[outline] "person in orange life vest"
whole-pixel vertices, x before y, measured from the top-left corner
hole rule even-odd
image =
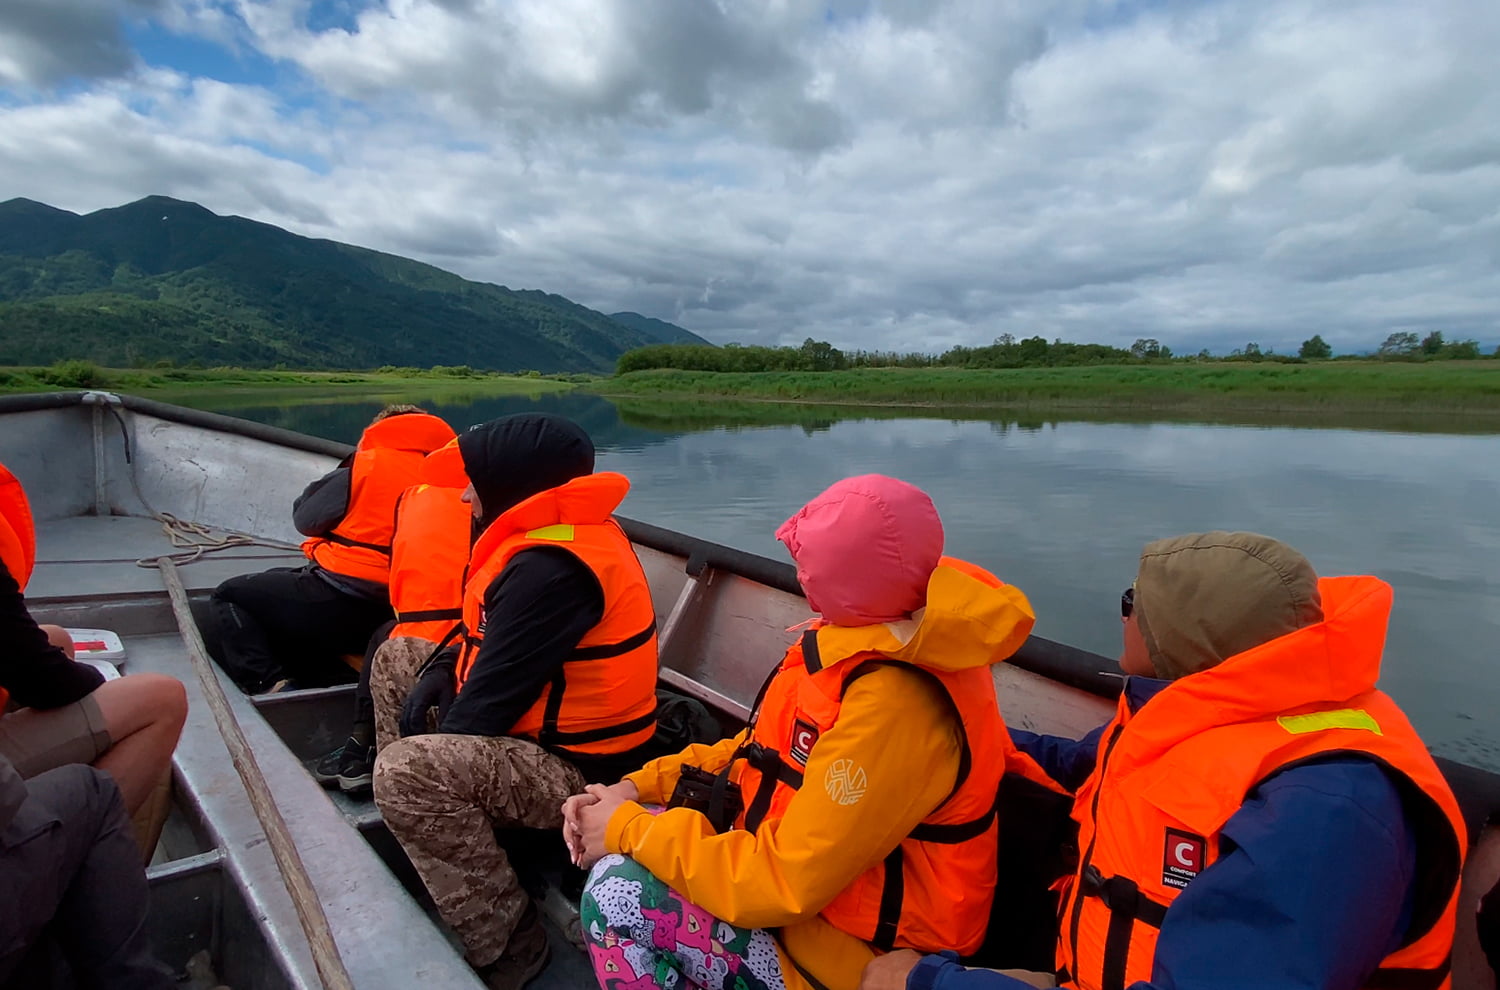
[[[642,566],[613,513],[630,488],[626,477],[594,470],[594,445],[580,425],[553,414],[520,414],[481,424],[459,435],[458,446],[470,484],[465,494],[482,531],[472,549],[464,590],[461,646],[433,656],[382,648],[376,655],[371,683],[378,725],[374,793],[381,812],[487,986],[516,989],[546,966],[548,955],[545,928],[494,836],[494,827],[560,828],[562,802],[591,780],[613,779],[642,763],[655,730],[657,662],[654,608]],[[394,724],[403,738],[387,741]]]
[[[993,803],[1011,751],[997,704],[991,669],[1027,639],[1035,617],[1024,595],[975,566],[943,556],[943,528],[932,502],[920,489],[891,477],[868,475],[841,480],[807,504],[776,532],[791,554],[810,607],[821,616],[794,642],[764,688],[750,727],[732,739],[655,761],[611,788],[593,787],[567,803],[565,833],[581,865],[592,866],[581,909],[597,978],[606,990],[620,979],[634,987],[711,986],[852,988],[872,954],[898,946],[930,951],[958,944],[972,952],[984,938],[997,868]],[[719,832],[708,816],[687,806],[653,815],[646,806],[667,804],[689,766],[726,776],[743,805],[730,830]]]
[[[445,422],[413,405],[385,407],[363,432],[355,452],[336,469],[309,485],[293,504],[293,522],[307,538],[301,546],[309,561],[302,568],[277,568],[232,578],[217,586],[201,619],[206,644],[216,661],[246,693],[262,693],[288,680],[311,687],[346,680],[350,672],[341,657],[363,652],[374,630],[391,617],[387,585],[396,498],[417,481],[425,455],[453,439],[454,433]]]
[[[1355,990],[1364,986],[1446,988],[1466,830],[1450,790],[1404,715],[1376,686],[1392,595],[1389,585],[1371,576],[1319,578],[1305,558],[1287,545],[1256,534],[1215,532],[1153,542],[1144,549],[1135,583],[1122,599],[1125,685],[1115,719],[1080,742],[1013,731],[1016,742],[1066,785],[1075,787],[1081,861],[1063,903],[1058,962],[1062,986],[1086,988],[1261,987]],[[864,979],[865,990],[1005,990],[1032,984],[985,971],[966,971],[950,958],[902,953],[876,961]]]
[[[141,673],[106,682],[97,668],[75,661],[73,644],[64,629],[39,626],[30,614],[23,595],[36,559],[35,532],[27,496],[16,477],[0,464],[0,753],[24,779],[67,764],[84,762],[108,773],[118,786],[144,856],[148,860],[168,811],[172,755],[187,714],[186,692],[180,682],[163,674]]]
[[[355,694],[355,717],[347,741],[313,764],[313,775],[322,785],[356,795],[371,788],[376,745],[376,719],[370,684],[378,650],[397,650],[426,658],[439,646],[452,642],[460,628],[463,580],[472,542],[474,519],[469,505],[461,497],[468,484],[456,438],[424,458],[420,483],[404,491],[396,503],[389,583],[390,600],[397,617],[381,625],[369,639]]]

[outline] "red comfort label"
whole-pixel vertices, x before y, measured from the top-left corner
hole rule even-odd
[[[819,735],[818,728],[813,724],[800,718],[795,720],[789,754],[792,761],[805,767],[812,747]]]
[[[1166,886],[1182,889],[1203,870],[1207,841],[1201,836],[1169,828],[1165,831],[1164,860],[1162,883]]]

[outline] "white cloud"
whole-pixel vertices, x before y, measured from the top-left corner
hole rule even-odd
[[[158,25],[231,44],[280,66],[260,87],[199,77],[157,52],[153,69],[116,43],[111,61],[84,56],[146,8],[69,0],[91,16],[47,19],[29,37],[61,39],[50,66],[23,65],[0,43],[0,78],[14,85],[0,120],[0,185],[72,210],[112,205],[149,193],[171,194],[307,232],[423,258],[473,278],[560,292],[591,306],[657,314],[721,340],[796,342],[811,334],[844,346],[931,350],[1010,333],[1118,343],[1153,335],[1181,350],[1259,343],[1285,350],[1315,331],[1341,349],[1372,347],[1392,329],[1425,327],[1495,343],[1500,292],[1500,120],[1489,110],[1500,87],[1500,9],[1482,0],[1414,4],[1377,0],[1331,6],[1310,0],[1146,6],[1093,2],[1040,5],[1009,0],[879,3],[796,0],[389,0],[348,10],[299,0],[193,0],[156,10]],[[82,87],[48,92],[49,79],[105,77]]]

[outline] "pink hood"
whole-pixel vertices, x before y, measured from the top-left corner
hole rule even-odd
[[[798,579],[811,607],[829,622],[841,626],[859,626],[905,619],[925,604],[927,586],[943,552],[944,536],[941,521],[931,499],[917,487],[888,476],[873,474],[842,479],[809,502],[776,530],[776,538],[788,548],[797,566]]]

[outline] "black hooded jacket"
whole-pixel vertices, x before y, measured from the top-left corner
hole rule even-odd
[[[517,552],[485,592],[487,631],[469,678],[441,724],[441,732],[489,736],[503,736],[532,705],[588,631],[604,618],[603,589],[594,573],[573,554],[562,548],[536,547]],[[506,510],[536,494],[593,472],[594,447],[586,432],[570,420],[557,415],[527,413],[502,418],[475,426],[458,437],[458,445],[482,511],[481,528],[486,528]]]

